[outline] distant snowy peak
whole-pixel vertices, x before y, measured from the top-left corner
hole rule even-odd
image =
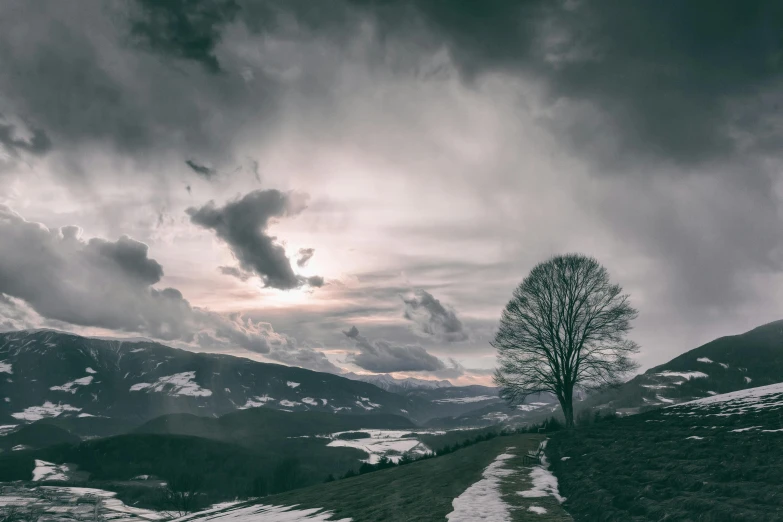
[[[352,372],[343,375],[343,377],[373,384],[387,391],[396,392],[407,391],[417,389],[436,389],[449,387],[453,386],[451,382],[447,380],[432,380],[413,378],[398,379],[388,374],[357,374]]]

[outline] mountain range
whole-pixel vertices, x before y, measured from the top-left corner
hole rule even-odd
[[[239,410],[261,407],[289,411],[312,411],[349,414],[392,414],[405,416],[419,422],[435,417],[460,414],[480,406],[483,400],[497,400],[496,390],[480,387],[455,387],[423,389],[419,379],[401,381],[381,375],[378,382],[401,393],[393,393],[374,384],[336,375],[220,354],[198,353],[172,348],[144,339],[124,340],[89,338],[48,329],[0,333],[0,424],[24,423],[56,418],[63,427],[83,434],[83,426],[92,426],[102,435],[109,434],[99,427],[108,423],[122,425],[122,432],[130,424],[137,425],[164,414],[181,413],[215,417]],[[439,390],[450,390],[452,401]]]

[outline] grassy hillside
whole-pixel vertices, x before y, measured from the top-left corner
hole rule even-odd
[[[53,425],[68,431],[82,437],[106,437],[128,433],[140,424],[141,422],[118,418],[98,417],[70,417],[60,416],[56,417],[42,419],[33,424],[44,424]]]
[[[777,321],[759,327],[739,335],[721,337],[683,354],[632,379],[620,387],[588,398],[584,404],[589,407],[606,407],[631,413],[716,394],[720,394],[779,382],[783,373],[783,321]]]
[[[357,467],[364,453],[351,448],[326,448],[323,440],[305,439],[271,442],[258,451],[233,444],[203,438],[175,435],[131,434],[82,442],[76,445],[60,445],[36,451],[15,452],[0,458],[0,481],[30,480],[35,459],[61,464],[75,465],[78,471],[89,473],[90,486],[97,481],[121,492],[127,487],[115,488],[111,483],[130,481],[138,476],[151,475],[169,482],[185,478],[197,480],[205,503],[240,497],[257,496],[323,482],[329,474],[344,473]],[[148,495],[140,500],[147,506],[156,507],[161,495],[158,491],[148,491]]]
[[[512,445],[519,452],[535,448],[539,443],[541,437],[536,435],[515,435],[498,438],[471,446],[447,455],[381,471],[264,498],[263,505],[295,505],[299,508],[322,508],[334,512],[334,520],[350,516],[354,522],[407,522],[442,521],[453,510],[452,501],[481,478],[482,472],[497,456]],[[543,518],[538,520],[554,520]]]
[[[773,385],[704,399],[629,417],[599,422],[587,428],[554,434],[548,446],[548,454],[560,483],[561,494],[568,498],[566,507],[576,520],[592,521],[679,520],[742,521],[783,520],[783,467],[783,385]]]
[[[20,436],[45,432],[53,443],[67,443],[41,450],[7,453],[0,460],[0,477],[4,480],[30,480],[35,459],[61,464],[73,464],[79,472],[88,473],[90,483],[100,482],[110,489],[118,490],[116,483],[127,482],[138,476],[151,475],[169,482],[189,477],[197,477],[205,502],[268,494],[321,483],[330,475],[339,476],[358,469],[366,453],[353,448],[327,447],[328,440],[308,437],[317,433],[328,433],[363,428],[414,428],[412,422],[404,417],[383,414],[345,415],[321,412],[284,412],[260,407],[228,414],[220,418],[199,417],[187,414],[172,414],[155,419],[137,429],[135,433],[81,442],[73,435],[51,424],[35,423],[19,429]],[[126,493],[149,507],[157,507],[159,492],[120,484],[121,499]],[[12,433],[14,443],[27,443],[34,439],[30,436],[19,437]],[[68,435],[57,439],[53,434]]]
[[[74,444],[80,442],[80,438],[76,435],[62,428],[53,425],[33,423],[29,425],[21,426],[5,436],[0,437],[0,451],[5,452],[12,451],[12,447],[23,446],[27,449],[35,449],[60,444]]]

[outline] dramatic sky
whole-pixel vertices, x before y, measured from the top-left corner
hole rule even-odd
[[[510,293],[535,264],[557,253],[582,252],[597,257],[629,294],[640,313],[633,332],[643,370],[718,336],[741,332],[783,316],[783,158],[782,137],[783,4],[775,2],[335,0],[7,1],[0,2],[0,325],[5,329],[48,327],[94,335],[149,337],[193,350],[222,352],[328,371],[384,372],[459,382],[486,382],[495,357],[488,341]]]

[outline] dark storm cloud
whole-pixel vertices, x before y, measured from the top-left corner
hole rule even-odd
[[[355,342],[360,353],[350,356],[349,361],[364,369],[375,373],[433,371],[442,370],[447,367],[442,361],[419,346],[410,345],[406,346],[399,346],[384,340],[377,340],[371,341],[361,335],[356,327],[352,326],[348,331],[342,331],[345,336]]]
[[[201,227],[212,231],[227,244],[238,261],[242,270],[254,273],[263,279],[266,286],[281,289],[289,289],[296,288],[308,283],[314,286],[321,286],[324,280],[314,277],[309,280],[295,274],[283,247],[275,242],[276,238],[267,234],[267,229],[272,219],[296,215],[304,209],[303,201],[299,200],[290,194],[274,190],[259,190],[248,193],[240,199],[229,202],[218,208],[213,201],[199,208],[193,207],[187,209],[191,222]]]
[[[217,171],[214,169],[198,163],[192,160],[186,160],[185,162],[187,166],[197,174],[205,179],[210,180],[217,176]]]
[[[352,2],[378,22],[384,36],[398,36],[413,27],[398,21],[418,18],[429,30],[431,49],[444,44],[467,85],[477,85],[485,73],[499,73],[530,80],[542,91],[545,108],[536,119],[588,168],[591,177],[599,182],[575,201],[575,208],[596,208],[597,226],[625,239],[652,261],[664,295],[658,305],[677,310],[691,322],[699,322],[699,310],[731,310],[747,300],[759,297],[748,283],[754,276],[781,271],[778,247],[783,240],[776,183],[783,135],[783,97],[779,89],[783,75],[783,4],[774,2],[648,2],[639,0],[596,2],[445,2],[421,0],[386,4],[359,0]]]
[[[238,279],[243,282],[248,280],[252,275],[235,267],[225,266],[221,266],[217,268],[222,274],[234,277]]]
[[[277,346],[273,345],[270,351],[265,357],[288,365],[301,367],[316,371],[332,373],[338,374],[342,373],[342,369],[333,364],[324,353],[307,345],[298,346],[293,339],[289,339],[287,343]]]
[[[80,168],[86,160],[78,149],[84,146],[103,145],[102,151],[119,153],[140,163],[151,162],[159,154],[175,152],[188,156],[195,151],[209,156],[218,166],[231,161],[231,144],[242,121],[253,115],[268,115],[277,89],[259,72],[254,80],[259,89],[250,90],[239,74],[211,74],[203,69],[216,70],[215,47],[233,16],[232,2],[120,2],[108,3],[86,0],[77,4],[68,2],[43,2],[35,4],[13,1],[0,3],[0,103],[0,112],[27,121],[38,131],[28,145],[33,151],[43,151],[49,139],[67,160],[60,163],[61,169],[69,173],[87,176],[91,173]],[[149,52],[138,49],[141,43]]]
[[[453,309],[448,309],[430,293],[424,290],[418,290],[412,299],[402,299],[405,304],[404,318],[414,322],[416,326],[416,330],[425,335],[447,342],[456,342],[468,340],[468,336],[462,323]]]
[[[738,130],[766,131],[766,138],[755,143],[761,146],[777,143],[781,131],[763,126],[765,114],[780,112],[780,97],[745,99],[774,88],[783,71],[783,42],[779,30],[783,22],[783,4],[772,2],[647,2],[640,0],[599,2],[434,2],[422,0],[398,4],[416,11],[447,45],[467,78],[492,70],[519,72],[544,79],[552,100],[562,99],[593,102],[601,113],[586,113],[584,120],[553,122],[562,131],[570,134],[572,144],[586,151],[616,155],[638,161],[638,154],[688,165],[736,152],[739,144],[733,135]],[[400,12],[394,3],[378,9],[374,2],[355,1],[374,13],[391,34]],[[606,139],[619,141],[608,150],[597,151]],[[732,112],[731,101],[742,103],[737,113]]]
[[[157,289],[152,286],[160,281],[163,271],[161,265],[149,257],[147,246],[125,236],[114,242],[96,238],[82,240],[78,227],[70,226],[51,230],[39,224],[27,221],[7,207],[0,205],[0,294],[5,308],[10,308],[9,296],[26,304],[43,318],[73,325],[136,332],[160,339],[194,343],[214,349],[222,349],[237,346],[260,353],[268,353],[272,344],[279,338],[269,325],[238,316],[227,317],[191,306],[179,290],[172,288]]]
[[[309,260],[311,259],[315,252],[315,248],[301,248],[298,253],[297,266],[302,267],[306,266]]]
[[[137,45],[156,53],[178,59],[192,60],[201,64],[208,72],[215,73],[220,72],[220,65],[215,54],[215,48],[220,40],[224,26],[232,21],[240,10],[239,5],[233,0],[168,0],[162,2],[158,0],[135,0],[139,9],[133,13],[130,23],[130,31],[134,41]]]
[[[18,156],[20,152],[26,152],[36,156],[41,156],[46,154],[52,148],[52,144],[47,134],[41,129],[35,128],[31,129],[31,136],[28,138],[19,137],[19,130],[15,125],[8,123],[4,123],[0,114],[0,144],[10,156]]]
[[[324,286],[325,282],[324,278],[320,276],[312,276],[304,279],[304,280],[308,285],[312,287],[317,288]]]

